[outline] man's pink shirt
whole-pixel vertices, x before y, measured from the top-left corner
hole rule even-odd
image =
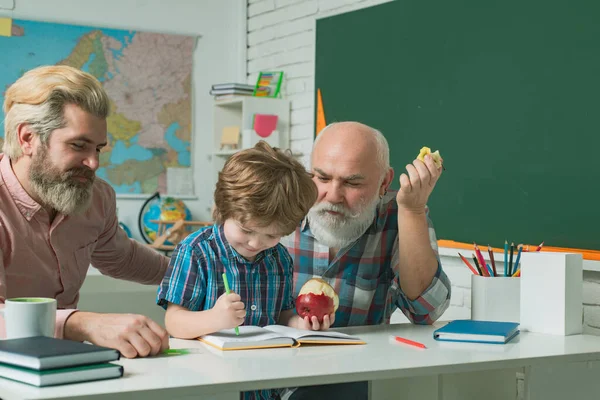
[[[119,226],[116,214],[115,192],[106,182],[98,178],[94,181],[91,206],[84,214],[76,216],[57,215],[50,225],[49,213],[28,195],[13,172],[9,158],[0,152],[0,303],[4,303],[5,299],[19,297],[48,297],[57,299],[56,337],[62,337],[66,320],[76,309],[79,297],[79,292],[91,264],[104,275],[146,284],[160,284],[170,259],[129,238]],[[4,336],[4,326],[0,323],[0,335]]]

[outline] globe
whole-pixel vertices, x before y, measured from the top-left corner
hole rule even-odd
[[[158,224],[150,221],[155,220],[174,222],[182,219],[187,221],[191,220],[191,213],[183,201],[172,197],[167,197],[163,198],[157,197],[147,204],[147,209],[142,216],[142,226],[145,236],[152,242],[157,238]],[[173,244],[167,241],[163,244],[169,245]]]

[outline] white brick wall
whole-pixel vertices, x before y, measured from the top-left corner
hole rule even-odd
[[[311,151],[314,122],[314,89],[315,19],[321,17],[386,2],[390,0],[248,0],[248,45],[247,58],[248,83],[255,83],[259,72],[263,70],[284,70],[283,95],[291,101],[291,146],[292,150],[305,154],[302,161],[308,165],[308,155]]]
[[[345,12],[387,2],[390,0],[248,0],[247,69],[247,82],[254,84],[260,70],[284,70],[283,96],[291,101],[291,147],[293,151],[303,153],[303,161],[307,166],[312,143],[314,120],[314,108],[315,24],[316,18]],[[449,310],[444,314],[443,319],[469,318],[471,302],[470,293],[470,274],[457,258],[443,257],[442,263],[453,284],[453,293]],[[584,332],[600,335],[600,272],[585,272],[583,292],[584,312]],[[394,320],[401,321],[405,317],[398,315]]]

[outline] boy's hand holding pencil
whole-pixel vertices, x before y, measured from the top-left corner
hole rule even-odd
[[[241,300],[240,295],[232,292],[228,293],[223,293],[217,300],[214,307],[211,309],[216,326],[215,331],[226,329],[236,328],[243,323],[246,315],[245,305]]]

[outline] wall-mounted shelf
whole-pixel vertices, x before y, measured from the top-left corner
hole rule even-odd
[[[280,139],[280,147],[285,149],[289,148],[290,138],[290,103],[288,100],[248,96],[240,96],[240,97],[217,101],[214,102],[213,111],[213,137],[214,149],[212,154],[219,157],[227,157],[235,153],[238,150],[224,149],[220,149],[221,136],[224,128],[231,126],[236,126],[240,128],[241,135],[244,135],[244,131],[251,131],[254,117],[255,114],[269,114],[278,116],[277,123],[277,129]],[[243,141],[241,137],[237,148],[241,149]]]

